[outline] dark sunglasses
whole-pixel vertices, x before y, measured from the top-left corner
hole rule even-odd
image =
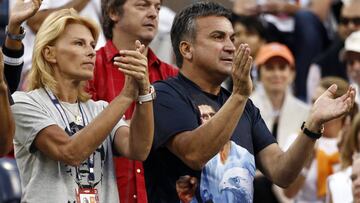
[[[349,18],[345,17],[341,17],[340,19],[340,23],[344,25],[348,25],[351,21],[354,25],[360,25],[360,17]]]

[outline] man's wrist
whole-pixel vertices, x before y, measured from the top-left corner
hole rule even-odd
[[[248,100],[249,96],[245,96],[240,94],[232,94],[231,96],[237,101],[243,103],[241,102],[246,102]]]
[[[139,95],[142,96],[140,95],[145,95],[149,93],[150,91],[150,85],[146,88],[141,88],[139,91]]]
[[[7,27],[8,25],[8,30],[12,32],[15,32],[13,33],[11,34],[19,34],[20,28],[22,23],[11,22],[13,21],[10,19],[8,24]]]
[[[309,125],[307,122],[303,122],[301,128],[302,132],[307,136],[310,138],[315,140],[320,138],[323,134],[324,130],[324,125],[322,124],[320,125],[309,122]]]
[[[145,94],[140,94],[137,99],[138,103],[141,104],[146,102],[153,101],[156,97],[156,93],[154,88],[151,84],[148,89],[148,92]]]
[[[316,119],[309,118],[305,123],[306,123],[306,128],[312,132],[319,132],[321,131],[323,127],[323,123],[319,122],[321,121],[316,121]]]
[[[17,26],[8,25],[5,29],[7,37],[8,37],[13,40],[21,41],[25,36],[26,32],[24,28],[21,26]]]
[[[145,95],[149,93],[150,93],[151,89],[150,90],[151,86],[150,82],[146,82],[148,83],[142,85],[139,90],[139,95]]]

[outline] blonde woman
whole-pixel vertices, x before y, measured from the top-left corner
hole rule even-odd
[[[358,155],[360,151],[360,114],[357,114],[354,118],[351,124],[351,128],[350,128],[348,133],[343,135],[342,140],[339,147],[340,152],[341,170],[338,172],[328,177],[327,182],[327,190],[329,191],[327,195],[327,202],[337,203],[344,202],[354,202],[353,197],[351,193],[351,182],[352,166],[354,159],[354,155]]]
[[[148,80],[147,73],[147,58],[142,54],[144,47],[138,40],[134,45],[134,50],[125,50],[120,52],[118,56],[113,59],[119,70],[127,74],[124,89],[109,105],[102,101],[94,102],[84,90],[84,86],[87,80],[92,79],[95,60],[95,44],[99,33],[98,28],[93,22],[86,18],[80,17],[74,9],[64,9],[50,15],[41,26],[36,37],[33,54],[32,67],[29,80],[30,86],[28,92],[16,92],[13,96],[15,103],[12,107],[16,124],[16,131],[14,140],[15,150],[15,155],[19,167],[23,191],[22,202],[81,202],[85,197],[95,202],[119,202],[113,167],[113,154],[124,156],[131,159],[145,160],[150,150],[153,138],[153,114],[152,101],[154,97],[154,92]],[[131,125],[129,127],[122,118],[125,111],[134,100],[138,100]]]

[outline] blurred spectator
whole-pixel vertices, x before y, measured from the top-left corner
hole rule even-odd
[[[6,26],[8,22],[9,10],[9,0],[0,0],[0,44],[1,46],[4,42],[5,38],[5,26]]]
[[[252,0],[235,0],[233,9],[237,14],[260,14],[269,22],[275,25],[276,29],[272,30],[273,33],[277,33],[279,42],[287,45],[293,53],[295,57],[295,61],[297,72],[295,79],[295,95],[304,101],[306,98],[306,79],[311,61],[320,53],[325,49],[329,41],[329,33],[332,33],[332,28],[327,30],[326,27],[333,27],[331,26],[325,26],[327,19],[330,19],[331,1],[329,0],[313,1],[293,1],[273,0],[255,1],[248,3]]]
[[[172,48],[170,35],[170,31],[172,24],[174,18],[176,13],[174,11],[167,7],[163,6],[162,5],[159,14],[159,22],[158,31],[155,37],[149,45],[154,52],[157,56],[160,59],[167,63],[171,64],[175,64],[175,57]]]
[[[326,193],[326,181],[327,177],[339,169],[339,150],[337,145],[338,141],[338,136],[340,135],[345,123],[346,116],[342,116],[324,124],[324,129],[323,136],[317,142],[314,151],[313,156],[307,163],[296,180],[283,192],[288,198],[294,198],[295,202],[312,203],[321,203],[325,201]],[[336,84],[338,88],[334,98],[337,98],[348,91],[349,85],[345,80],[335,77],[324,77],[321,81],[315,92],[312,100],[313,102],[329,87],[333,84]],[[291,137],[289,140],[288,146],[290,146],[291,140],[295,140],[295,137]]]
[[[33,0],[26,3],[19,0],[13,8],[7,27],[6,39],[1,52],[0,48],[0,128],[0,156],[7,154],[13,147],[13,138],[15,131],[15,125],[12,113],[9,106],[14,104],[10,93],[15,91],[19,82],[23,63],[22,57],[24,50],[21,40],[25,31],[19,26],[28,18],[35,14],[39,7],[41,2],[40,0]],[[0,158],[0,202],[6,203],[17,202],[21,202],[21,190],[20,179],[16,161],[12,158]],[[8,85],[5,81],[9,81]]]
[[[353,158],[354,154],[360,153],[360,142],[359,144],[360,136],[359,138],[360,132],[360,114],[357,114],[353,120],[350,118],[345,122],[349,122],[351,127],[347,133],[343,133],[339,146],[341,166],[341,170],[328,177],[327,184],[327,191],[328,191],[326,199],[326,203],[334,203],[353,202],[353,199],[351,189],[351,178],[350,178],[352,171]]]
[[[297,134],[302,123],[307,118],[310,108],[310,107],[292,95],[291,86],[295,76],[294,58],[289,49],[284,45],[277,43],[270,43],[261,47],[255,60],[259,74],[260,83],[250,97],[259,109],[264,120],[268,128],[276,139],[280,147],[283,148],[289,138],[290,135]],[[254,202],[279,202],[272,191],[272,182],[262,175],[255,177],[254,184]]]
[[[309,112],[309,106],[304,103],[293,96],[291,86],[295,76],[294,58],[289,49],[284,45],[274,42],[262,46],[255,60],[260,78],[260,83],[259,88],[254,91],[251,97],[254,103],[260,110],[263,118],[268,127],[276,138],[280,147],[284,147],[288,139],[288,136],[298,132],[299,127],[306,118]]]
[[[346,66],[345,62],[341,58],[341,52],[344,47],[344,41],[351,33],[360,29],[360,1],[356,0],[345,1],[341,10],[340,18],[340,22],[338,26],[338,31],[336,37],[330,47],[323,53],[315,59],[309,70],[309,74],[307,78],[307,91],[308,99],[312,98],[313,93],[315,88],[319,82],[322,77],[331,76],[335,76],[340,77],[346,80],[349,79],[346,72]]]
[[[0,156],[7,154],[12,148],[12,144],[15,128],[15,126],[9,105],[13,104],[12,96],[9,94],[15,91],[19,83],[23,62],[22,56],[24,52],[22,42],[25,32],[21,25],[24,21],[35,14],[39,8],[41,1],[39,0],[33,0],[26,3],[18,1],[13,8],[8,22],[5,42],[0,53],[1,57],[0,64],[0,100],[0,117],[0,135],[1,139],[0,144]]]
[[[261,19],[255,16],[245,16],[233,14],[231,19],[234,30],[235,36],[234,41],[235,47],[239,47],[241,43],[246,43],[250,46],[251,51],[250,55],[255,59],[256,56],[259,50],[262,45],[269,41],[269,37],[265,27],[263,23],[264,23]]]
[[[360,203],[360,158],[358,154],[354,156],[354,160],[353,162],[351,175],[352,185],[353,203]]]
[[[234,44],[237,49],[240,45],[240,44],[244,43],[248,44],[251,50],[250,55],[255,59],[260,47],[268,41],[271,41],[271,34],[267,32],[264,23],[259,17],[255,16],[251,16],[237,15],[233,13],[231,19],[234,31],[235,36],[234,37]],[[251,75],[253,83],[253,87],[256,89],[258,78],[256,65],[254,62],[251,71]],[[231,92],[233,87],[233,83],[231,77],[230,77],[221,85]]]
[[[359,90],[360,82],[360,31],[356,31],[351,34],[345,41],[345,49],[344,54],[343,56],[346,63],[347,71],[348,76],[351,83],[355,86],[357,90]],[[359,106],[360,99],[360,95],[358,94],[357,93],[355,100],[358,104]]]

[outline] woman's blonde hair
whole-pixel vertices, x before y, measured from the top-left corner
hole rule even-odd
[[[54,70],[50,63],[46,60],[43,53],[45,48],[49,45],[54,45],[57,39],[61,36],[65,29],[67,25],[72,24],[80,24],[86,26],[90,31],[96,42],[99,35],[99,29],[98,25],[90,19],[80,16],[77,11],[72,8],[68,9],[63,9],[55,12],[49,15],[42,24],[38,31],[36,35],[32,59],[32,67],[30,71],[29,78],[29,85],[28,90],[31,90],[48,87],[57,96],[57,82],[54,76]],[[85,90],[86,81],[82,81],[80,86],[78,100],[82,102],[88,100],[90,96]]]
[[[358,113],[354,118],[351,125],[351,129],[349,130],[348,134],[342,135],[345,136],[343,146],[340,147],[340,151],[341,167],[342,168],[344,169],[352,165],[353,161],[353,157],[352,159],[354,153],[359,153],[360,151],[359,145],[360,145],[358,138],[358,135],[360,131],[360,113]]]

